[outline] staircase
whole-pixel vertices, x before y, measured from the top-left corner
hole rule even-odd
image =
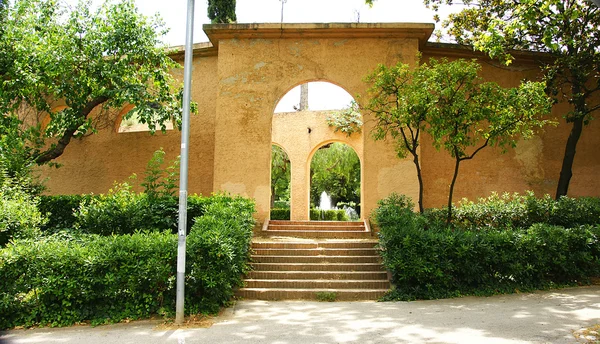
[[[375,300],[384,295],[390,286],[386,272],[381,264],[376,246],[377,240],[373,238],[363,222],[274,221],[266,224],[263,237],[255,237],[252,245],[254,253],[252,257],[254,271],[250,272],[245,280],[245,287],[238,290],[237,296],[246,299],[279,300],[301,299],[306,300],[322,299],[349,300]]]

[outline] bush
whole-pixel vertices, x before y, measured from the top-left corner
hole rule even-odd
[[[346,214],[345,210],[330,210],[310,209],[310,219],[320,221],[347,221],[349,220]]]
[[[37,207],[39,200],[37,197],[33,196],[20,186],[20,182],[11,178],[0,178],[0,247],[5,246],[10,240],[20,238],[37,238],[40,234],[40,226],[44,224],[45,220]]]
[[[42,226],[42,231],[49,233],[53,233],[63,229],[70,229],[74,227],[77,220],[75,214],[79,208],[80,205],[83,201],[88,202],[95,196],[89,195],[59,195],[55,196],[40,196],[39,208],[40,212],[46,216],[48,220],[46,224]]]
[[[133,192],[130,185],[126,183],[121,183],[110,189],[108,194],[94,197],[83,201],[75,214],[76,222],[76,227],[85,233],[105,235],[118,234],[130,234],[142,228],[151,229],[157,229],[163,226],[158,226],[154,227],[154,223],[145,221],[145,217],[155,217],[147,208],[149,204],[147,195]]]
[[[285,209],[275,208],[270,210],[270,219],[273,220],[290,220],[290,209]]]
[[[345,211],[346,210],[322,210],[314,208],[310,210],[310,220],[327,221],[349,221],[349,219]],[[283,209],[275,208],[270,210],[270,220],[290,220],[290,209]]]
[[[50,236],[41,240],[19,240],[0,251],[0,307],[0,328],[40,325],[61,326],[88,320],[94,324],[146,317],[153,314],[174,314],[177,243],[177,236],[169,232],[142,232],[129,235],[100,236],[96,235],[82,235],[71,237]],[[215,312],[230,300],[234,287],[241,285],[241,274],[248,270],[248,261],[253,225],[254,204],[249,200],[219,195],[212,197],[204,216],[199,218],[188,238],[186,268],[186,312]]]
[[[425,215],[414,213],[412,202],[404,196],[393,195],[379,202],[379,206],[374,212],[374,219],[379,227],[380,245],[384,264],[391,273],[395,288],[387,297],[391,299],[429,299],[473,294],[480,295],[544,288],[551,286],[587,282],[588,278],[600,275],[600,225],[585,225],[566,228],[550,224],[536,223],[524,229],[515,223],[527,223],[534,220],[523,220],[523,214],[529,216],[534,212],[521,210],[533,208],[500,205],[501,211],[495,214],[488,203],[481,206],[469,204],[459,219],[466,219],[453,228],[447,228],[438,217],[443,211],[434,210]],[[560,204],[561,200],[554,204],[547,218],[555,221],[552,213],[558,214],[556,204]],[[546,200],[530,203],[542,206]],[[581,213],[576,219],[584,218]],[[496,230],[481,230],[491,228]]]
[[[585,197],[577,198],[562,197],[555,202],[548,194],[541,198],[536,198],[532,192],[528,192],[526,195],[508,194],[499,195],[495,193],[486,198],[481,198],[475,203],[464,198],[454,209],[453,214],[452,225],[455,229],[470,230],[498,229],[503,230],[507,228],[527,228],[536,223],[542,223],[567,227],[600,224],[600,198]],[[424,214],[428,223],[433,226],[439,226],[445,223],[447,209],[427,209]]]

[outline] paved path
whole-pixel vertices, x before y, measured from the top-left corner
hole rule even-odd
[[[157,322],[146,321],[96,327],[77,327],[53,329],[15,330],[4,334],[0,339],[0,343],[88,343],[92,344],[133,343],[151,344],[156,343],[242,343],[246,344],[259,343],[277,344],[314,343],[332,344],[337,343],[483,343],[578,343],[572,332],[600,323],[600,285],[528,294],[507,295],[484,298],[471,297],[433,301],[401,302],[342,302],[328,303],[293,301],[279,302],[255,301],[241,301],[214,320],[214,324],[208,328],[168,330],[157,328]]]

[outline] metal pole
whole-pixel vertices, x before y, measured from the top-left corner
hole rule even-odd
[[[184,71],[183,108],[182,123],[181,142],[180,165],[179,217],[178,230],[177,270],[176,291],[176,315],[175,324],[182,324],[184,319],[184,300],[185,278],[186,245],[187,213],[188,160],[189,150],[189,131],[192,73],[193,45],[194,7],[196,0],[188,0],[185,50]]]

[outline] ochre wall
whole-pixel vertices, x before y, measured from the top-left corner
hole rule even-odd
[[[548,194],[555,195],[567,138],[572,127],[561,118],[570,109],[565,103],[554,105],[552,112],[546,117],[560,123],[556,126],[546,126],[534,137],[528,140],[519,140],[516,149],[510,149],[502,155],[500,148],[486,147],[471,160],[461,162],[454,193],[453,201],[457,202],[464,198],[475,200],[480,197],[487,197],[493,192],[517,192],[522,193],[528,190],[534,191],[538,195]],[[585,128],[578,144],[576,157],[573,168],[573,175],[568,192],[569,196],[600,196],[600,179],[598,178],[600,169],[600,123],[594,121]],[[430,137],[424,135],[421,144],[421,155],[424,183],[424,207],[437,207],[446,205],[449,189],[454,167],[454,161],[447,152],[433,148]],[[540,80],[539,69],[535,64],[526,61],[519,63],[518,57],[515,66],[508,67],[502,66],[482,56],[478,56],[482,69],[480,75],[488,81],[493,81],[505,87],[517,87],[522,80]],[[431,57],[438,59],[449,51],[441,49],[437,52],[423,54],[422,61],[426,62]],[[473,54],[462,53],[449,59],[462,58],[474,58]]]
[[[80,139],[74,139],[67,147],[63,155],[55,161],[62,165],[59,169],[46,167],[42,169],[43,176],[49,178],[47,182],[47,193],[57,194],[106,193],[115,181],[122,182],[134,173],[138,175],[138,185],[143,179],[143,172],[154,151],[162,147],[166,153],[166,160],[170,161],[179,156],[181,136],[179,130],[170,130],[165,134],[158,132],[154,135],[144,132],[118,133],[119,122],[115,127],[101,130],[96,134]],[[195,57],[193,65],[193,82],[192,99],[198,103],[199,113],[191,116],[189,168],[190,169],[189,192],[208,195],[213,191],[212,186],[214,151],[214,136],[217,56]],[[183,80],[182,68],[173,72],[177,79]]]
[[[353,95],[364,93],[366,85],[362,80],[363,76],[376,67],[378,63],[394,63],[399,59],[412,62],[417,53],[419,41],[415,38],[350,38],[309,38],[278,39],[268,38],[220,38],[219,43],[218,85],[215,144],[214,188],[254,198],[256,202],[259,222],[268,217],[270,202],[270,174],[271,126],[273,111],[279,99],[291,88],[304,82],[321,80],[337,84]],[[364,139],[363,214],[369,214],[378,200],[395,191],[415,196],[416,174],[409,163],[397,160],[392,144]],[[365,133],[370,130],[369,118],[365,118]]]
[[[257,205],[259,223],[268,217],[270,201],[270,159],[274,108],[281,97],[294,86],[311,81],[327,81],[342,87],[352,95],[365,94],[367,86],[362,79],[380,63],[392,65],[400,61],[415,65],[417,52],[423,52],[423,61],[430,57],[471,58],[479,56],[469,52],[424,44],[433,30],[433,24],[255,24],[209,25],[204,28],[213,44],[195,50],[192,99],[198,103],[200,114],[191,117],[189,192],[203,194],[224,191],[255,198]],[[59,169],[43,168],[44,175],[49,177],[48,192],[54,194],[105,193],[115,181],[123,181],[133,173],[142,174],[154,150],[163,147],[171,160],[179,153],[180,135],[177,130],[151,136],[147,133],[120,133],[114,128],[71,143],[57,162],[64,166]],[[556,127],[547,127],[535,138],[520,143],[516,149],[503,154],[496,148],[485,148],[474,159],[461,164],[454,200],[489,196],[492,191],[509,192],[532,190],[539,194],[554,193],[570,126],[560,119],[569,107],[559,103],[550,116],[562,122]],[[375,122],[368,114],[364,114],[363,134],[352,144],[361,158],[362,174],[362,213],[367,217],[378,201],[393,192],[406,194],[416,200],[418,187],[415,169],[411,159],[399,160],[390,141],[373,141],[370,134]],[[600,195],[600,153],[600,122],[596,120],[586,127],[578,145],[569,196]],[[420,155],[425,185],[425,207],[445,205],[454,162],[447,153],[435,151],[428,136],[423,136]],[[536,79],[540,70],[527,58],[508,68],[500,67],[479,55],[482,66],[482,76],[506,86],[516,86],[524,78]],[[309,204],[303,200],[294,212],[296,218],[303,217]],[[306,185],[306,169],[303,174],[297,172],[293,183]],[[291,122],[286,124],[290,135],[295,124]],[[182,69],[175,72],[177,79],[182,79]],[[317,138],[308,145],[321,145]],[[307,128],[299,127],[299,133],[305,133]]]

